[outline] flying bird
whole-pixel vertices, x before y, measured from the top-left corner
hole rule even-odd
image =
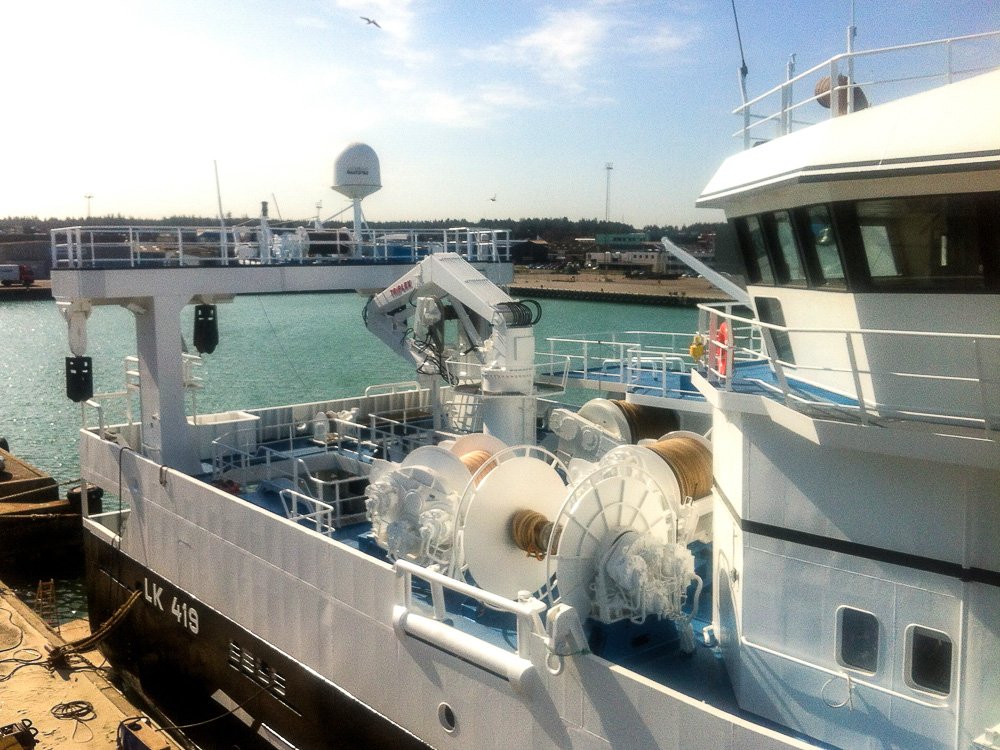
[[[360,18],[365,21],[369,25],[373,25],[378,28],[382,28],[375,19],[370,18],[362,16]]]
[[[496,195],[495,193],[490,199],[491,202],[495,202],[497,200]]]

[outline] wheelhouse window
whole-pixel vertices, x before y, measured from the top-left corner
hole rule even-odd
[[[795,286],[804,286],[806,281],[805,274],[798,249],[793,224],[789,211],[778,211],[771,215],[773,224],[773,238],[777,256],[778,275],[783,283]]]
[[[857,222],[864,259],[873,288],[881,290],[903,289],[956,290],[972,290],[998,287],[998,258],[1000,242],[995,216],[999,201],[994,194],[923,196],[860,201],[855,204]]]
[[[844,606],[838,610],[838,648],[837,659],[842,665],[873,674],[877,671],[879,650],[879,624],[877,618],[871,613]]]
[[[817,286],[841,288],[846,287],[846,280],[835,229],[828,207],[823,204],[805,208],[805,213],[816,266],[813,275]]]
[[[772,265],[768,254],[766,240],[763,227],[760,220],[757,216],[748,216],[739,220],[737,224],[737,230],[743,250],[746,263],[748,277],[751,282],[769,285],[775,285],[775,277]]]
[[[952,641],[945,633],[933,630],[917,625],[913,625],[908,628],[906,641],[907,653],[906,681],[911,687],[942,695],[948,695],[951,690],[951,683],[953,652]]]
[[[1000,193],[963,194],[890,198],[813,205],[741,217],[735,220],[749,283],[859,292],[979,291],[1000,292]]]

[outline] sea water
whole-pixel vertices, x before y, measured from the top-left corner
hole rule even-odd
[[[362,320],[363,296],[339,294],[245,295],[218,306],[219,345],[214,353],[204,356],[197,373],[204,385],[197,393],[197,411],[203,413],[325,400],[361,394],[367,385],[413,380],[414,368],[366,330]],[[0,302],[0,437],[7,437],[12,452],[50,474],[66,488],[79,482],[78,431],[81,425],[81,407],[65,396],[65,357],[69,356],[66,325],[53,301]],[[545,336],[597,335],[630,330],[693,332],[698,316],[694,308],[668,307],[565,300],[540,300],[543,315],[535,328],[537,351],[547,351]],[[87,355],[93,358],[94,393],[110,393],[124,390],[124,358],[136,352],[134,314],[121,306],[95,306],[87,324]],[[70,579],[58,584],[69,592],[64,608],[82,612],[78,582]],[[183,313],[182,330],[187,348],[193,353],[193,308],[189,305]],[[30,598],[34,586],[20,586]]]

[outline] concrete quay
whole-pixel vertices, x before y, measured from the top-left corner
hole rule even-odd
[[[71,655],[65,665],[53,668],[47,662],[52,648],[89,635],[89,626],[84,619],[60,626],[61,635],[55,632],[4,584],[0,581],[0,728],[20,722],[30,722],[36,749],[41,750],[76,747],[104,750],[118,749],[119,726],[124,722],[134,725],[143,713],[126,699],[107,679],[103,658],[98,651],[85,652],[82,659]],[[149,748],[173,750],[177,747],[166,735],[147,722],[136,731]],[[5,748],[33,747],[30,743],[6,744],[16,734],[0,732],[0,745]]]

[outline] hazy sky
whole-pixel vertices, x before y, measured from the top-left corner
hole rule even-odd
[[[362,140],[380,156],[383,189],[363,203],[371,220],[551,216],[604,218],[607,162],[611,162],[611,218],[638,225],[717,221],[722,214],[693,208],[694,201],[722,158],[740,148],[735,138],[739,53],[730,0],[692,0],[563,2],[388,0],[72,0],[65,2],[7,0],[1,7],[3,91],[0,125],[3,146],[0,216],[84,216],[90,194],[92,214],[157,218],[173,214],[215,215],[217,208],[213,163],[217,160],[224,208],[235,216],[257,215],[260,200],[275,200],[284,217],[309,217],[320,200],[324,218],[343,208],[347,201],[331,191],[333,159],[347,143]],[[797,52],[800,71],[844,49],[851,0],[737,0],[752,96],[780,82],[789,55]],[[1000,29],[998,0],[856,0],[859,49]],[[359,16],[375,18],[382,28],[367,25]]]

